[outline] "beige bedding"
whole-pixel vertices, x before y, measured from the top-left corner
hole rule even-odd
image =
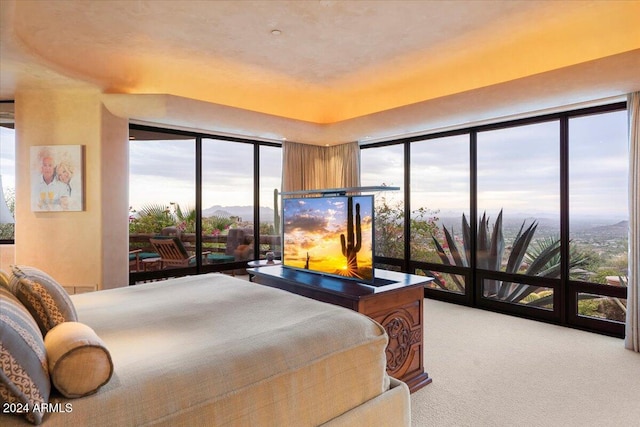
[[[387,341],[384,331],[378,324],[357,313],[278,290],[218,274],[209,274],[73,296],[80,321],[92,327],[110,349],[115,369],[112,380],[95,395],[73,400],[53,398],[53,402],[71,402],[72,412],[47,414],[44,426],[116,425],[121,426],[165,425],[268,426],[313,426],[328,422],[368,401],[375,402],[389,387],[384,349]],[[396,390],[395,397],[400,414],[407,419],[408,393]]]

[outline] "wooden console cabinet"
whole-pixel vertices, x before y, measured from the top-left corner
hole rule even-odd
[[[385,328],[389,337],[389,343],[386,350],[388,375],[401,380],[407,384],[411,392],[418,390],[433,381],[424,370],[423,359],[423,310],[424,284],[432,279],[426,277],[376,269],[374,274],[376,278],[375,286],[330,276],[326,276],[285,268],[278,265],[251,269],[247,270],[254,281],[261,284],[285,290],[317,300],[345,307],[364,314],[375,320]]]

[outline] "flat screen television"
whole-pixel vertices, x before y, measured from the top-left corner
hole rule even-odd
[[[283,266],[306,271],[356,280],[365,283],[374,283],[373,255],[374,251],[374,195],[349,196],[335,195],[320,197],[290,198],[283,199]]]

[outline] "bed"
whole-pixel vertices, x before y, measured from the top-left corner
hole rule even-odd
[[[95,394],[77,399],[67,399],[52,392],[50,400],[61,410],[45,414],[42,425],[47,426],[116,426],[176,425],[247,426],[332,426],[361,425],[410,426],[409,390],[405,384],[387,376],[385,350],[387,337],[382,327],[367,317],[352,311],[221,274],[207,274],[71,296],[79,321],[91,327],[108,348],[113,364],[113,375]],[[0,425],[29,425],[23,418],[1,414]]]

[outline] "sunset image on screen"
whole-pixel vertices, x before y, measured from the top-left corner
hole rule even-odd
[[[372,256],[373,228],[373,198],[369,196],[342,196],[336,197],[293,199],[285,199],[283,215],[284,229],[284,254],[283,261],[285,266],[357,279],[369,282],[373,280]]]

